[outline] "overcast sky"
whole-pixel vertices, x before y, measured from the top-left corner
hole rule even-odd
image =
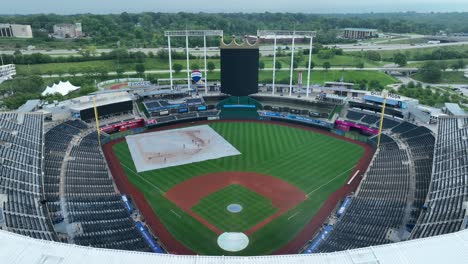
[[[267,11],[274,12],[332,13],[352,13],[375,12],[397,12],[402,11],[433,12],[468,11],[468,0],[334,0],[330,1],[322,0],[171,0],[50,0],[2,0],[0,14],[21,14],[44,13],[72,14],[81,13],[105,13],[138,12],[148,11],[155,12],[263,12]]]

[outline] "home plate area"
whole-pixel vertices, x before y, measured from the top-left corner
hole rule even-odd
[[[136,167],[137,172],[141,172],[169,167],[176,166],[241,154],[239,151],[208,125],[203,125],[172,130],[140,134],[127,136],[126,138],[132,158]]]
[[[272,176],[249,172],[219,172],[198,176],[187,180],[175,186],[166,192],[164,196],[214,232],[219,235],[218,244],[222,249],[233,252],[242,250],[250,244],[246,238],[287,211],[295,207],[306,199],[307,195],[293,185]]]

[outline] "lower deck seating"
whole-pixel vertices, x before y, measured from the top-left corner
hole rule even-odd
[[[400,150],[392,138],[385,136],[381,147],[361,184],[357,193],[346,212],[339,221],[335,224],[334,229],[326,240],[321,244],[317,250],[319,252],[330,252],[349,249],[389,243],[392,242],[386,236],[390,229],[398,229],[402,225],[406,206],[406,198],[410,189],[410,175],[408,162],[409,158],[407,154],[404,150]]]
[[[150,249],[135,226],[134,222],[130,217],[120,196],[114,185],[113,179],[109,175],[106,163],[102,154],[96,132],[89,133],[88,126],[80,121],[67,121],[50,130],[46,136],[46,167],[45,165],[47,193],[50,215],[55,224],[63,221],[67,224],[72,224],[80,227],[79,232],[70,234],[69,240],[80,245],[96,247],[138,251],[150,251]],[[63,188],[62,197],[59,191],[61,184]],[[60,202],[60,198],[66,203]]]
[[[411,236],[413,238],[422,238],[455,232],[465,228],[463,224],[466,219],[467,209],[464,205],[468,200],[468,140],[468,118],[441,117],[438,121],[438,126],[437,143],[434,148],[434,155],[433,162],[420,164],[421,170],[429,170],[429,166],[433,168],[431,182],[423,182],[424,188],[429,188],[427,199],[420,201],[422,208],[422,212],[416,224]],[[422,148],[427,145],[428,138],[418,138]]]
[[[407,230],[412,228],[421,214],[421,207],[428,193],[428,189],[431,176],[431,166],[433,157],[434,137],[425,127],[418,128],[412,124],[405,124],[396,131],[402,133],[398,136],[401,140],[399,144],[391,137],[385,134],[381,134],[381,146],[361,183],[358,191],[344,215],[338,220],[328,238],[317,248],[317,252],[329,252],[377,245],[394,242],[388,236],[389,231]],[[376,143],[378,137],[373,137],[370,141]],[[414,201],[408,198],[414,196]],[[408,216],[408,207],[411,211]],[[399,149],[401,144],[403,148]]]
[[[0,195],[3,201],[0,205],[0,218],[3,219],[6,226],[6,230],[35,238],[49,240],[57,240],[50,223],[47,213],[47,209],[43,203],[44,195],[42,168],[43,164],[42,156],[43,134],[43,117],[41,114],[27,113],[16,113],[2,112],[0,116]]]

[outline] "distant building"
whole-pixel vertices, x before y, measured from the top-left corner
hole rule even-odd
[[[8,64],[6,65],[1,65],[0,68],[0,83],[1,83],[6,80],[11,79],[15,74],[16,76],[16,69],[14,64]]]
[[[63,38],[78,38],[83,37],[82,27],[81,23],[77,23],[73,24],[60,24],[54,25],[53,29],[54,31],[53,35],[56,37]]]
[[[379,37],[376,29],[355,28],[345,28],[343,37],[345,38],[352,39],[365,39]]]
[[[15,38],[31,38],[33,37],[32,30],[30,25],[10,24],[0,24],[0,38],[6,38],[4,37]]]

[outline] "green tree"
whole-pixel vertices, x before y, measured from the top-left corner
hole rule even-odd
[[[135,70],[140,76],[144,74],[145,70],[145,68],[144,64],[136,64],[135,66]]]
[[[333,48],[332,51],[333,51],[335,55],[343,55],[344,54],[343,49],[339,48]]]
[[[116,67],[116,71],[118,78],[120,78],[124,75],[123,74],[125,71],[122,67],[118,67],[117,69]]]
[[[199,70],[200,68],[199,64],[197,63],[192,63],[190,67],[192,70]]]
[[[79,91],[79,95],[81,95],[81,96],[89,94],[97,91],[97,88],[91,85],[88,85],[81,87]]]
[[[359,62],[356,64],[356,68],[363,69],[365,65],[364,64],[363,62]]]
[[[393,58],[393,62],[396,64],[397,64],[401,67],[403,67],[407,65],[407,59],[406,55],[405,55],[401,53],[396,53]]]
[[[369,83],[369,88],[372,90],[376,90],[378,91],[383,90],[384,87],[383,86],[378,80],[371,80]]]
[[[60,69],[56,69],[55,71],[56,72],[54,73],[60,77],[64,74],[64,70]]]
[[[448,69],[448,64],[444,61],[440,61],[438,64],[440,68],[442,71],[446,71],[447,67]]]
[[[215,70],[216,66],[215,66],[214,62],[210,61],[207,63],[207,68],[210,73],[211,73]]]
[[[168,50],[162,49],[158,50],[158,51],[156,55],[159,59],[168,59],[169,55],[169,54]],[[172,51],[172,54],[174,54],[174,50],[170,50]]]
[[[104,79],[108,77],[108,71],[106,69],[102,68],[98,69],[97,72],[98,76],[102,79]]]
[[[78,53],[84,57],[92,57],[96,56],[97,52],[97,47],[93,45],[89,46],[87,46],[79,51]]]
[[[282,65],[280,61],[276,61],[275,64],[275,69],[280,70],[281,70],[282,66]]]
[[[310,69],[316,68],[314,67],[316,66],[314,62],[315,61],[311,61],[310,65]],[[305,63],[305,68],[307,69],[309,65],[307,60]]]
[[[367,51],[365,54],[365,55],[368,60],[375,61],[381,61],[381,57],[380,53],[379,53],[376,51]]]
[[[419,73],[421,77],[421,78],[424,82],[433,83],[438,83],[441,79],[442,75],[442,71],[438,63],[432,62],[427,62],[419,69]]]
[[[179,64],[175,63],[177,64],[173,64],[172,69],[173,69],[175,73],[180,73],[182,71],[183,67],[183,65]]]
[[[457,70],[464,69],[466,65],[463,59],[459,59],[459,60],[456,61],[458,62],[453,63],[451,67],[453,70]]]
[[[298,63],[295,59],[293,62],[293,66],[292,64],[294,70],[295,69],[298,67]]]
[[[260,61],[259,64],[259,69],[262,70],[265,68],[265,64],[264,61]]]
[[[323,49],[325,50],[320,50],[317,55],[318,58],[323,59],[330,59],[334,57],[335,55],[334,51],[332,50],[327,50]]]
[[[360,80],[358,83],[359,89],[363,90],[367,90],[367,83],[368,81],[364,79],[365,80]]]
[[[324,62],[323,64],[323,68],[327,71],[331,68],[331,63],[327,61],[328,62]]]

